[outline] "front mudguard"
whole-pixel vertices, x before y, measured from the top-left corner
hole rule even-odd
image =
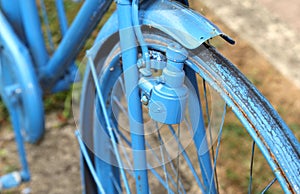
[[[163,1],[144,1],[140,7],[139,15],[140,23],[141,25],[145,25],[152,28],[155,28],[167,34],[173,38],[177,41],[182,45],[188,49],[194,49],[198,47],[206,41],[216,36],[220,36],[232,45],[235,41],[225,34],[214,24],[200,14],[184,6],[179,3],[174,1],[165,0]],[[115,11],[103,27],[98,36],[95,42],[99,44],[118,31],[118,19],[117,14]]]

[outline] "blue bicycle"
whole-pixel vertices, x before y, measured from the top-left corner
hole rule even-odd
[[[79,112],[79,129],[76,133],[80,147],[83,193],[229,193],[227,181],[228,177],[226,152],[230,152],[231,148],[221,148],[221,142],[231,136],[224,126],[226,116],[230,119],[237,117],[243,127],[237,130],[248,132],[249,137],[241,137],[238,141],[239,146],[249,148],[247,154],[235,153],[248,158],[247,168],[235,167],[243,184],[243,188],[250,193],[259,191],[266,192],[280,189],[286,193],[300,193],[300,145],[296,138],[271,105],[233,64],[226,59],[210,44],[209,40],[218,36],[233,45],[234,41],[203,16],[189,8],[186,0],[179,1],[159,0],[155,1],[117,0],[116,5],[117,9],[106,22],[98,34],[93,47],[86,52],[85,71],[83,78]],[[112,3],[112,1],[96,0],[86,0],[70,27],[68,28],[62,0],[56,0],[57,10],[63,38],[57,49],[49,56],[43,35],[36,2],[32,0],[14,2],[2,0],[0,16],[0,85],[1,97],[9,111],[21,160],[22,168],[19,172],[13,172],[0,178],[0,190],[15,187],[30,178],[23,141],[35,143],[42,137],[44,130],[43,93],[53,93],[67,89],[76,79],[77,68],[73,62],[86,40]],[[270,173],[255,170],[256,146],[260,150],[267,164],[270,168]],[[263,177],[258,184],[254,182],[256,177]],[[243,166],[244,158],[239,164]]]

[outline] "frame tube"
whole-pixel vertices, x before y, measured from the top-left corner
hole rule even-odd
[[[39,17],[38,12],[37,6],[35,0],[28,0],[24,1],[20,0],[19,3],[20,12],[21,12],[23,26],[26,38],[29,48],[31,54],[35,65],[38,67],[44,66],[47,62],[49,57],[47,52],[43,35],[41,29],[41,25]]]
[[[64,7],[63,0],[57,0],[55,1],[58,14],[59,20],[60,28],[62,35],[65,35],[68,29],[67,19],[65,13]]]
[[[206,187],[205,188],[206,192],[213,194],[217,193],[216,187],[214,179],[214,173],[212,167],[212,161],[210,155],[209,149],[209,145],[207,141],[207,137],[205,128],[205,124],[203,116],[203,111],[202,109],[197,80],[195,72],[190,68],[186,66],[185,71],[186,71],[186,75],[189,79],[189,80],[192,84],[196,92],[199,104],[199,109],[200,115],[197,126],[193,126],[194,133],[194,137],[193,137],[198,154],[198,160],[199,166],[201,170],[202,175],[203,183]],[[194,113],[190,112],[191,116]]]
[[[119,31],[122,54],[123,68],[124,75],[125,79],[125,84],[128,107],[130,129],[131,133],[133,155],[134,161],[134,170],[136,185],[136,191],[138,194],[147,193],[149,192],[148,184],[147,165],[145,149],[144,129],[143,122],[142,114],[142,110],[139,93],[138,82],[139,75],[137,65],[137,50],[135,42],[135,33],[133,28],[132,17],[132,11],[131,2],[128,0],[119,0],[117,6],[118,15],[119,23]]]
[[[42,87],[47,88],[51,88],[54,84],[65,72],[67,68],[70,64],[75,58],[94,28],[105,13],[111,4],[113,0],[86,0],[75,19],[65,35],[61,43],[52,57],[45,68],[40,69],[40,76]]]

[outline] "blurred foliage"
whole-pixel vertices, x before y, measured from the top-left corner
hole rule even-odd
[[[3,122],[4,124],[7,119],[9,114],[8,113],[7,109],[6,109],[4,104],[0,99],[0,126]]]
[[[66,118],[71,117],[71,101],[72,97],[71,92],[71,88],[70,90],[52,95],[45,98],[45,108],[46,112],[53,110],[61,109],[63,112],[62,116]],[[49,23],[50,24],[49,28],[50,28],[53,40],[55,47],[57,47],[62,38],[62,34],[60,33],[57,13],[56,10],[55,1],[50,0],[46,0],[45,5],[47,10]],[[83,48],[77,57],[76,62],[79,65],[85,55],[85,51],[91,47],[99,31],[104,23],[115,9],[115,5],[113,4],[92,33],[88,40],[86,42]],[[80,8],[84,1],[77,2],[69,1],[64,1],[65,10],[68,21],[68,24],[71,24],[76,15],[80,9]],[[46,30],[44,25],[43,28],[43,34],[46,35]],[[51,52],[48,44],[47,43],[48,50]],[[45,41],[47,38],[45,35]]]
[[[54,94],[44,96],[44,104],[46,112],[59,110],[63,112],[62,116],[66,118],[71,117],[71,88],[70,90]],[[55,1],[51,0],[43,0],[46,8],[48,21],[53,43],[55,48],[58,48],[59,43],[62,39],[62,35],[60,31],[57,12],[56,10]],[[86,42],[83,49],[79,54],[76,60],[80,62],[85,55],[85,51],[93,45],[93,42],[97,35],[100,29],[104,23],[115,9],[115,5],[113,4],[107,13],[100,22],[92,33],[90,37]],[[69,1],[64,1],[65,10],[68,21],[68,24],[71,24],[76,15],[80,9],[80,8],[83,3],[83,1],[74,2],[76,1],[67,0]],[[50,54],[54,52],[50,50],[50,45],[47,36],[47,28],[44,24],[41,7],[41,0],[37,0],[37,5],[39,9],[40,19],[42,23],[42,29],[47,49]],[[4,124],[8,122],[8,117],[9,115],[2,101],[0,99],[0,125]]]

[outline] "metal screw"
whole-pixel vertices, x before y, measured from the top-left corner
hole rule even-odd
[[[145,95],[143,95],[141,99],[142,104],[146,106],[148,105],[149,101],[148,97]]]

